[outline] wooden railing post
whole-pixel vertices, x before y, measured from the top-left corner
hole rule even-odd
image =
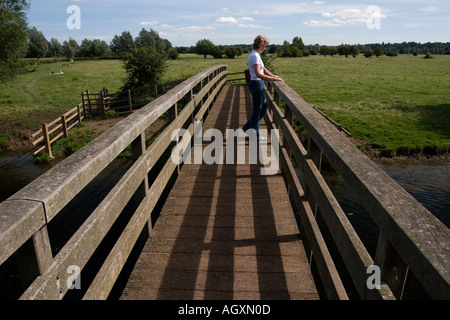
[[[52,263],[53,259],[49,238],[46,225],[44,226],[32,236],[32,242],[24,245],[17,253],[17,261],[21,280],[24,287],[28,287],[35,277],[42,275],[48,270]],[[35,256],[35,260],[30,257]]]
[[[320,172],[321,168],[322,152],[320,149],[311,137],[309,137],[308,140],[308,148],[307,150],[308,158],[312,160],[319,172]],[[317,212],[317,203],[315,199],[314,199],[310,190],[309,186],[306,186],[305,190],[305,194],[306,198],[308,201],[314,214],[315,216]]]
[[[403,261],[393,246],[392,246],[381,229],[379,232],[378,240],[374,262],[374,264],[380,268],[381,274],[381,281],[387,283],[389,286],[396,299],[401,300],[402,298],[407,276],[409,269],[408,265]]]
[[[132,160],[135,161],[140,157],[145,154],[146,150],[145,131],[139,135],[131,144]],[[146,174],[142,182],[136,191],[134,195],[134,200],[137,208],[143,199],[149,196],[149,185],[148,174]],[[152,232],[151,216],[148,222],[148,228],[149,236]]]
[[[177,105],[179,104],[175,103],[168,111],[169,121],[169,123],[175,120],[177,116]]]
[[[293,123],[293,117],[292,112],[288,105],[285,105],[284,114],[285,118],[291,127],[292,127]],[[285,146],[288,153],[291,158],[292,155],[292,151],[289,145],[286,140],[286,138],[283,138],[283,145]],[[278,106],[280,102],[280,99],[278,95],[278,97]]]
[[[49,268],[52,263],[53,259],[51,247],[48,233],[46,225],[39,230],[39,231],[34,234],[33,239],[33,243],[36,256],[40,275],[43,275]]]

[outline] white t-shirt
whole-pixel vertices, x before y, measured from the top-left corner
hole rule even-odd
[[[248,64],[250,75],[251,76],[250,80],[262,80],[255,75],[254,66],[255,64],[259,64],[261,73],[263,73],[264,67],[264,65],[259,53],[257,51],[253,50],[249,56],[248,60]]]

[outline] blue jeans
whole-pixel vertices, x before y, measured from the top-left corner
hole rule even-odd
[[[264,88],[264,81],[258,80],[249,80],[249,90],[251,94],[252,98],[252,114],[250,118],[243,128],[242,128],[244,132],[250,129],[254,129],[259,137],[259,125],[260,121],[265,115],[267,111],[267,105],[265,93]]]

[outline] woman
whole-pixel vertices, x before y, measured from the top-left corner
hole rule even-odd
[[[259,123],[266,113],[267,109],[266,99],[264,89],[264,80],[279,81],[285,81],[281,78],[274,75],[264,67],[260,54],[266,50],[266,46],[269,44],[269,40],[263,35],[259,35],[254,39],[253,50],[249,56],[248,63],[250,75],[249,90],[252,96],[252,114],[250,118],[243,128],[244,132],[248,130],[255,130],[258,140],[265,140],[268,138],[259,136]]]

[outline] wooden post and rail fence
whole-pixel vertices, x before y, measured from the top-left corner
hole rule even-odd
[[[142,107],[151,101],[166,93],[166,92],[182,82],[181,80],[158,84],[135,89],[112,93],[109,93],[108,89],[104,88],[98,93],[90,93],[89,90],[81,94],[83,107],[87,112],[89,114],[103,114],[109,110],[122,111],[127,111],[131,112]]]
[[[131,202],[135,203],[135,208],[120,232],[114,234],[114,241],[107,253],[97,264],[93,277],[84,292],[83,299],[107,299],[139,237],[150,235],[154,224],[153,210],[172,179],[176,177],[180,167],[167,156],[178,141],[172,141],[172,132],[183,127],[193,136],[194,120],[203,120],[227,81],[227,69],[225,65],[219,65],[208,69],[184,81],[162,96],[152,101],[126,118],[0,204],[0,266],[13,257],[19,265],[20,277],[24,287],[19,299],[62,299],[68,293],[72,278],[71,265],[84,269],[117,221],[123,209]],[[266,88],[269,111],[265,117],[268,128],[278,129],[280,133],[280,168],[288,190],[295,204],[297,220],[310,263],[317,268],[320,282],[328,299],[348,299],[347,287],[342,279],[343,267],[360,299],[401,299],[406,277],[411,272],[432,299],[450,299],[450,236],[449,229],[395,182],[357,148],[333,125],[283,82],[268,82]],[[48,227],[61,211],[128,146],[131,146],[133,162],[124,174],[66,243],[56,253],[52,246]],[[322,157],[326,157],[328,161],[351,188],[379,228],[378,244],[375,253],[368,252],[320,172]],[[166,129],[147,147],[145,130],[164,114],[169,118]],[[373,264],[381,269],[381,285],[370,289],[367,284],[368,270]],[[309,140],[306,147],[299,139],[292,126],[294,116],[308,133]],[[332,238],[325,238],[316,219],[320,213]],[[330,245],[334,246],[344,266],[337,266],[330,252]],[[294,166],[302,171],[300,179]]]
[[[49,123],[43,123],[42,128],[31,135],[31,142],[33,146],[37,145],[37,149],[34,152],[34,156],[45,149],[52,159],[53,158],[51,145],[63,136],[68,138],[68,131],[74,127],[82,121],[86,115],[100,115],[104,114],[109,110],[134,112],[132,111],[142,107],[152,100],[165,93],[183,81],[181,80],[139,88],[110,94],[108,89],[104,88],[98,93],[91,93],[87,90],[81,93],[82,102],[77,107],[73,108],[60,117]]]
[[[53,158],[51,146],[52,144],[62,137],[68,137],[68,132],[74,127],[80,123],[84,118],[86,114],[81,103],[75,107],[71,109],[60,117],[49,123],[43,123],[42,128],[31,135],[31,142],[33,146],[37,145],[37,149],[32,153],[35,155],[44,150],[46,150],[50,157]]]

